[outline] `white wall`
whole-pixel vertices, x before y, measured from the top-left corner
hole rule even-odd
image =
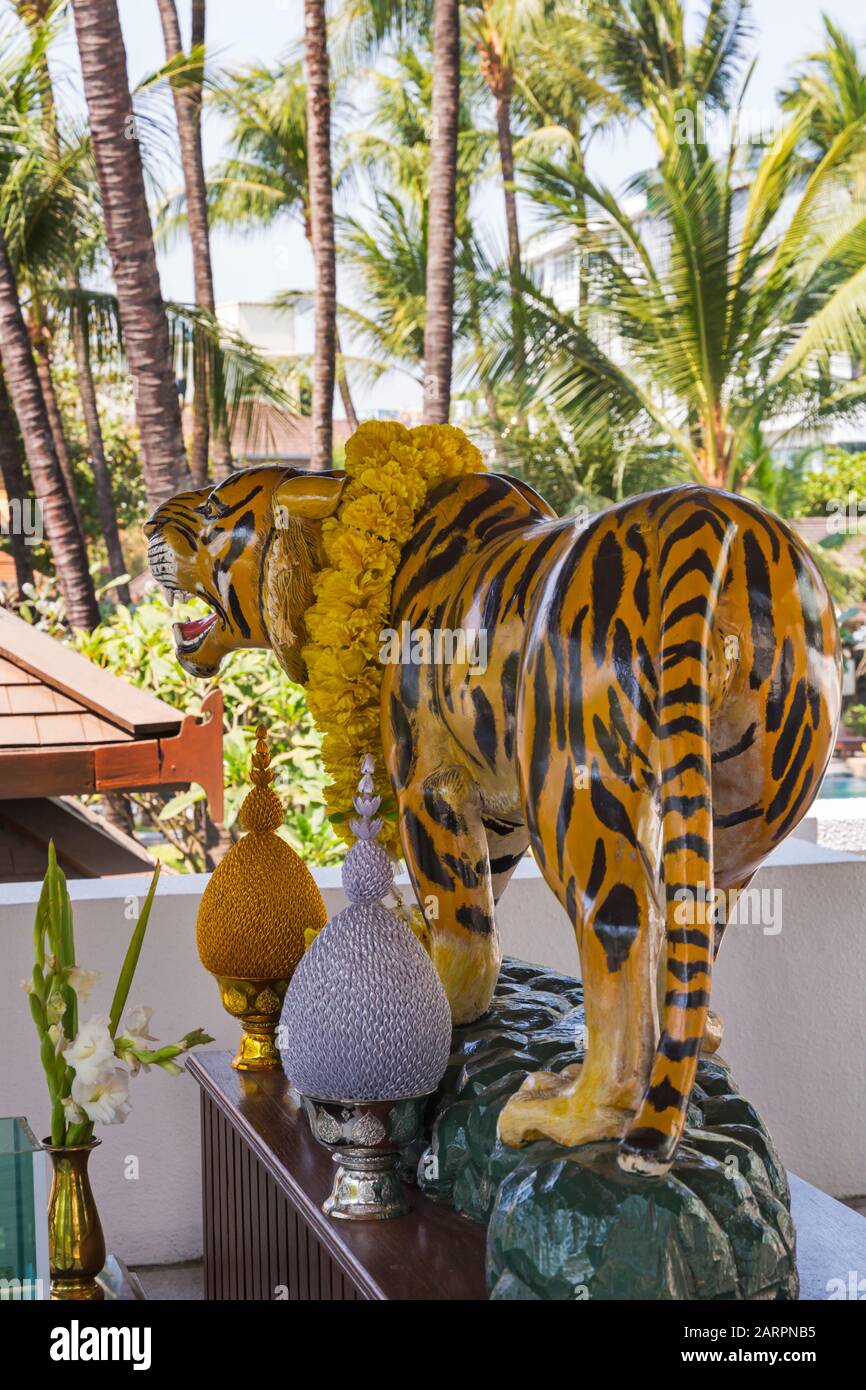
[[[862,924],[866,882],[866,861],[793,838],[780,848],[755,885],[781,890],[782,931],[774,936],[763,935],[760,928],[730,927],[717,971],[714,1003],[727,1024],[723,1053],[733,1065],[739,1084],[765,1117],[790,1168],[835,1196],[866,1194],[866,1106],[864,1102],[864,1005],[866,1001],[866,954]],[[100,1129],[104,1144],[92,1161],[95,1188],[110,1248],[130,1263],[163,1263],[196,1257],[201,1251],[198,1093],[191,1079],[154,1071],[131,1081],[133,1110],[124,1126]],[[165,1042],[200,1024],[214,1035],[217,1048],[235,1048],[238,1026],[220,1007],[215,983],[201,968],[195,951],[195,917],[205,875],[162,879],[130,1002],[154,1006],[153,1031]],[[27,1002],[18,985],[32,969],[32,921],[37,885],[1,885],[0,890],[0,1001],[0,1114],[25,1114],[39,1136],[47,1132],[47,1105]],[[506,952],[578,974],[577,952],[567,919],[531,864],[521,865],[500,907],[500,928]],[[110,879],[73,883],[78,961],[104,977],[86,1008],[105,1013],[132,925],[125,915],[125,894],[142,892],[140,880]],[[323,870],[316,875],[330,913],[344,904],[337,870]],[[124,1177],[127,1157],[138,1159],[138,1180]]]
[[[295,310],[288,306],[279,307],[268,303],[249,301],[220,303],[216,305],[216,316],[221,323],[243,336],[255,349],[266,356],[289,357],[295,355]]]

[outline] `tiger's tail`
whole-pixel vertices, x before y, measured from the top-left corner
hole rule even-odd
[[[625,1170],[655,1175],[664,1173],[672,1163],[683,1131],[709,1007],[714,932],[707,901],[713,887],[712,824],[708,670],[714,618],[735,526],[708,502],[695,499],[694,494],[671,505],[659,520],[660,631],[659,714],[664,875],[666,900],[666,981],[661,1033],[647,1090],[620,1147],[619,1163]]]

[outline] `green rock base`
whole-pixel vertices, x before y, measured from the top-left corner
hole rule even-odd
[[[582,986],[571,978],[507,958],[490,1011],[475,1024],[456,1030],[448,1070],[431,1106],[432,1135],[427,1149],[404,1157],[417,1165],[418,1183],[427,1194],[488,1226],[487,1275],[491,1299],[670,1299],[682,1300],[797,1299],[795,1241],[786,1176],[767,1129],[750,1103],[737,1092],[726,1064],[710,1056],[700,1061],[683,1144],[668,1175],[655,1179],[626,1174],[616,1165],[616,1144],[607,1141],[571,1149],[543,1140],[517,1150],[502,1145],[495,1134],[499,1112],[529,1073],[542,1068],[555,1072],[582,1059],[584,1032]]]

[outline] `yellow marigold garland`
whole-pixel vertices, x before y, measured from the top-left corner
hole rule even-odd
[[[337,832],[350,843],[353,838],[349,825],[361,756],[370,752],[376,758],[376,789],[386,801],[391,792],[382,758],[379,707],[383,669],[379,659],[382,629],[391,624],[391,589],[403,547],[411,537],[416,518],[430,491],[447,479],[484,470],[481,453],[459,429],[445,424],[407,428],[396,422],[369,421],[361,425],[347,443],[345,468],[348,478],[337,513],[323,522],[323,545],[327,564],[313,580],[315,598],[305,617],[310,641],[302,651],[308,670],[307,693],[309,708],[323,736],[322,759],[331,783],[327,791],[330,814]],[[396,819],[387,816],[380,839],[393,855],[400,853]]]

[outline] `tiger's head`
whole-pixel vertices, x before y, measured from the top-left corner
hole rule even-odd
[[[312,576],[321,566],[321,520],[336,510],[346,477],[337,473],[308,473],[291,468],[267,465],[241,470],[217,485],[179,493],[158,507],[146,524],[149,568],[172,604],[176,598],[199,597],[212,609],[205,617],[172,624],[177,659],[187,673],[202,678],[214,676],[228,653],[243,648],[271,648],[294,681],[304,679],[301,648],[306,640],[304,614],[312,599]]]

